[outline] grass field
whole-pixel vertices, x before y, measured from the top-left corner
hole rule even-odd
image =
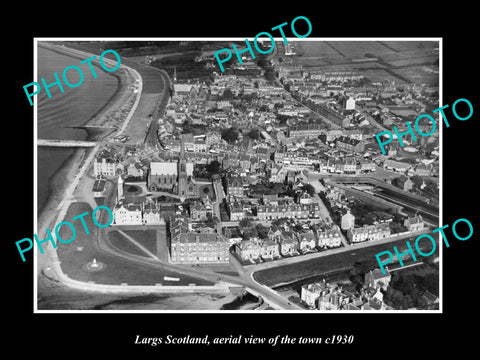
[[[57,247],[57,251],[63,272],[73,279],[81,281],[91,281],[101,284],[116,284],[127,283],[130,285],[154,285],[157,283],[163,283],[163,276],[179,277],[180,281],[175,284],[182,285],[187,285],[190,283],[194,283],[198,285],[213,285],[210,282],[176,273],[176,272],[160,269],[155,269],[151,267],[143,265],[130,263],[124,260],[115,258],[98,251],[93,244],[96,240],[98,227],[94,224],[90,215],[84,217],[85,222],[90,234],[87,235],[83,229],[80,220],[72,220],[72,218],[88,211],[91,215],[92,208],[86,203],[72,203],[68,210],[64,221],[68,221],[75,225],[76,233],[76,238],[70,243],[65,244],[58,242]],[[107,265],[103,271],[94,273],[83,270],[83,265],[94,259]],[[67,226],[63,226],[60,230],[60,236],[67,241],[72,235],[71,229]]]
[[[400,84],[407,82],[423,83],[434,86],[438,85],[438,52],[433,50],[440,45],[435,41],[318,41],[297,41],[298,45],[304,55],[293,58],[295,63],[299,63],[312,68],[317,67],[324,71],[352,71],[362,73],[373,82],[380,82],[384,80],[390,80]],[[378,62],[356,63],[351,62],[352,58],[364,57],[368,54],[378,58]]]
[[[392,53],[392,50],[385,46],[379,42],[375,41],[328,41],[331,47],[348,58],[358,57],[362,57],[366,54],[371,54],[375,56],[380,56]]]
[[[143,246],[153,253],[155,254],[157,250],[156,247],[156,243],[157,231],[155,230],[125,230],[124,232],[133,238]]]
[[[302,57],[308,58],[309,57],[331,57],[335,58],[336,57],[341,58],[342,56],[323,41],[295,41],[295,43],[301,48],[303,55]]]
[[[140,249],[136,246],[129,240],[125,238],[122,234],[114,230],[108,232],[108,237],[111,243],[117,248],[126,252],[136,255],[143,256],[147,257],[147,255]]]

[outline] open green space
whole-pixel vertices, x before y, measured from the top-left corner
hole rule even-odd
[[[130,236],[147,249],[152,253],[156,253],[157,249],[156,248],[156,243],[157,231],[155,230],[124,230],[124,232]]]
[[[76,232],[76,237],[72,242],[65,244],[57,241],[57,252],[63,272],[71,278],[77,280],[86,282],[91,281],[100,284],[113,284],[118,285],[122,283],[126,283],[130,285],[154,285],[157,283],[163,283],[163,276],[177,277],[181,279],[175,285],[187,285],[191,283],[198,285],[213,285],[211,282],[177,273],[166,269],[160,269],[145,265],[134,263],[130,263],[126,260],[116,258],[97,250],[96,246],[97,236],[99,229],[93,222],[91,216],[92,208],[86,203],[78,202],[71,204],[63,221],[71,222],[75,226]],[[103,271],[97,272],[89,272],[84,270],[83,266],[94,259],[106,265]],[[72,231],[69,226],[65,225],[61,227],[59,234],[62,239],[69,240],[72,235]],[[87,234],[84,230],[80,220],[72,220],[72,218],[86,212],[90,213],[84,219],[90,234]]]
[[[148,255],[140,249],[123,235],[117,231],[113,230],[108,232],[108,238],[112,245],[121,250],[132,254],[146,257]]]

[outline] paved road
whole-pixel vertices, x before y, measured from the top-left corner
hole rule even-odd
[[[220,207],[220,205],[225,197],[225,195],[221,181],[214,181],[213,184],[216,200],[212,203],[214,212],[214,215],[220,220],[221,220]],[[217,231],[221,230],[222,225],[220,222],[217,226]]]

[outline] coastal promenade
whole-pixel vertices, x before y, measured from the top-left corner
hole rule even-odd
[[[95,141],[88,141],[68,140],[46,139],[38,139],[37,142],[37,146],[48,147],[95,147],[96,143]]]

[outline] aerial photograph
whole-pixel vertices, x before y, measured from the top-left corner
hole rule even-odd
[[[330,38],[291,38],[286,42],[280,38],[252,41],[210,38],[78,39],[36,39],[35,46],[38,92],[35,99],[36,236],[45,242],[35,247],[34,302],[36,312],[379,312],[439,312],[442,307],[440,245],[438,232],[431,232],[440,226],[441,158],[439,109],[441,89],[441,41],[437,38]],[[422,114],[430,114],[437,122],[436,130],[426,116],[417,121]],[[424,234],[435,241],[415,241]]]

